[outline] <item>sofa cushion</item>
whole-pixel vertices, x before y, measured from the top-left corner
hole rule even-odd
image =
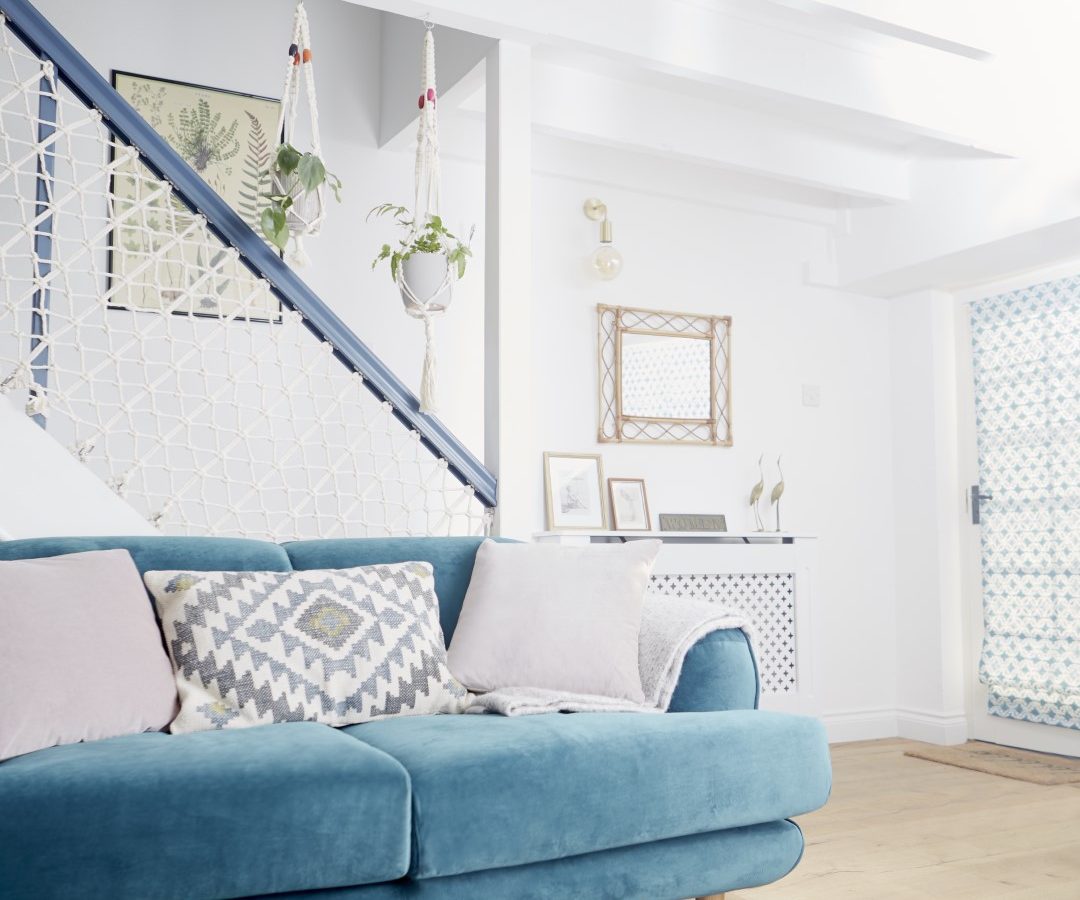
[[[221,570],[256,570],[289,571],[291,567],[287,553],[277,544],[253,539],[185,536],[97,536],[91,537],[60,537],[34,538],[0,542],[0,560],[40,558],[93,550],[124,549],[129,551],[140,574],[150,570],[179,569],[185,568],[202,571]]]
[[[402,876],[408,867],[410,824],[409,783],[405,770],[387,755],[326,726],[312,723],[292,723],[239,730],[178,735],[150,733],[50,748],[0,763],[0,897],[66,898],[139,898],[143,900],[207,900],[377,882]]]
[[[439,602],[441,623],[446,643],[451,640],[470,580],[477,550],[485,538],[473,537],[408,537],[404,538],[328,539],[291,542],[282,545],[295,570],[338,568],[415,561],[429,562],[434,567],[435,589]]]
[[[142,583],[127,551],[116,549],[33,559],[0,561],[0,760],[51,746],[165,729],[177,711],[177,690],[152,610],[146,602]]]
[[[287,572],[240,572],[150,571],[143,576],[155,602],[176,677],[182,708],[169,730],[174,734],[293,721],[314,721],[335,726],[365,722],[381,717],[462,712],[467,692],[449,673],[430,563],[409,563]]]
[[[478,693],[524,686],[645,703],[638,658],[644,600],[653,564],[662,543],[658,540],[641,540],[623,544],[568,546],[541,544],[501,544],[488,539],[477,550],[472,576],[448,655],[450,669],[463,685]]]
[[[396,758],[410,774],[413,796],[413,876],[432,877],[527,863],[668,838],[778,820],[816,809],[826,801],[832,780],[824,728],[816,719],[753,710],[645,716],[626,713],[593,713],[507,717],[476,715],[388,720],[345,728],[349,735]]]

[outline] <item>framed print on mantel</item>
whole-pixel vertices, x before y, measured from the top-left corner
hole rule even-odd
[[[281,322],[281,305],[268,289],[245,296],[244,285],[250,291],[252,279],[237,257],[232,260],[224,247],[215,255],[198,240],[176,239],[195,224],[195,215],[177,199],[162,194],[159,181],[138,161],[117,160],[111,184],[111,213],[116,225],[110,232],[108,273],[116,289],[108,296],[111,307],[133,310],[167,310],[179,315],[273,322]],[[281,104],[279,100],[166,79],[113,71],[113,86],[195,171],[258,233],[261,213],[270,184],[270,164],[281,137],[276,133]]]
[[[651,525],[644,479],[638,478],[608,478],[612,527],[616,531],[651,531]]]
[[[565,530],[607,530],[603,495],[603,467],[600,455],[544,452],[547,528],[552,531]]]

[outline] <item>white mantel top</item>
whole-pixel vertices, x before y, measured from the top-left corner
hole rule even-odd
[[[706,532],[666,531],[653,530],[649,531],[561,530],[559,531],[545,531],[534,533],[533,538],[538,541],[549,541],[566,538],[587,538],[591,540],[608,538],[615,539],[643,538],[664,540],[668,539],[708,541],[731,540],[762,542],[805,540],[814,539],[815,535],[799,533],[764,531],[766,532],[725,532],[710,531]]]

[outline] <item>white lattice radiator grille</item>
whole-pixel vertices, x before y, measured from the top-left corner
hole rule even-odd
[[[487,514],[471,488],[461,484],[442,461],[307,328],[300,313],[281,308],[266,281],[253,275],[197,215],[141,162],[140,153],[114,137],[98,113],[61,85],[53,70],[0,23],[0,391],[13,397],[46,424],[48,432],[149,520],[168,533],[248,535],[276,540],[329,536],[483,533]]]
[[[685,597],[703,600],[740,611],[750,619],[763,693],[775,694],[793,693],[798,690],[795,621],[794,573],[727,573],[723,574],[653,574],[648,592],[654,596]]]

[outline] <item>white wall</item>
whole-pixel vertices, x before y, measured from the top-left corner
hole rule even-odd
[[[893,447],[890,410],[889,313],[884,301],[804,285],[802,264],[828,265],[831,232],[820,223],[737,211],[708,201],[663,196],[664,163],[626,153],[539,154],[534,163],[532,318],[535,438],[530,457],[532,509],[523,516],[537,531],[543,527],[542,450],[603,452],[607,474],[645,477],[653,512],[724,512],[733,531],[751,526],[747,498],[760,452],[768,454],[770,485],[776,455],[782,453],[788,488],[783,503],[785,529],[820,535],[818,698],[826,715],[845,726],[842,737],[873,736],[853,729],[896,718],[891,471]],[[370,273],[368,261],[389,234],[385,225],[363,223],[366,211],[379,201],[411,199],[412,154],[377,150],[380,56],[378,15],[336,0],[309,0],[327,163],[345,181],[346,203],[332,207],[322,236],[308,247],[314,264],[302,274],[375,351],[415,389],[422,353],[420,325],[404,316],[387,273]],[[733,315],[734,321],[734,448],[652,447],[596,444],[596,302]],[[293,8],[290,0],[176,3],[114,0],[98,4],[92,17],[74,0],[41,0],[41,9],[104,73],[114,68],[275,96]],[[441,394],[447,423],[479,454],[483,447],[483,235],[478,230],[473,264],[448,316],[439,322]],[[444,153],[444,207],[451,225],[484,224],[483,164],[448,146]],[[626,269],[615,283],[601,283],[585,267],[598,231],[581,213],[582,200],[595,194],[608,202]],[[820,386],[821,407],[802,406],[802,385]],[[675,165],[668,181],[684,182],[685,167]],[[565,174],[565,159],[577,160],[572,178]],[[117,41],[116,22],[124,22],[124,41]],[[714,198],[717,192],[707,183],[700,196]]]
[[[385,200],[412,205],[413,155],[407,150],[395,152],[377,150],[380,113],[380,14],[339,0],[308,0],[325,162],[345,183],[343,204],[332,203],[320,238],[306,242],[312,264],[299,273],[414,391],[418,391],[423,349],[423,325],[406,316],[387,270],[370,271],[370,263],[381,244],[395,237],[388,222],[364,222],[368,209]],[[186,0],[100,0],[91,15],[77,0],[39,0],[37,7],[106,77],[116,69],[267,96],[281,96],[284,57],[290,41],[294,3],[290,0]],[[473,246],[476,256],[464,281],[456,286],[453,308],[436,324],[440,346],[441,417],[478,456],[483,450],[483,357],[483,238],[479,229]],[[466,233],[471,225],[483,226],[483,164],[447,159],[443,163],[443,206],[449,227]]]
[[[747,493],[757,480],[758,454],[767,453],[769,487],[775,479],[775,457],[782,452],[787,486],[782,508],[784,529],[819,535],[820,577],[817,627],[822,643],[815,649],[820,667],[818,695],[825,713],[878,721],[894,709],[892,470],[888,313],[887,302],[803,286],[801,262],[827,253],[827,231],[816,226],[655,196],[648,191],[650,163],[641,162],[639,191],[605,185],[600,171],[593,181],[544,176],[534,177],[533,354],[537,389],[534,512],[537,528],[543,523],[542,450],[603,453],[606,476],[645,477],[652,512],[725,512],[731,531],[752,529]],[[733,316],[734,447],[612,445],[597,443],[596,303],[600,302]],[[581,212],[583,199],[596,195],[607,203],[625,268],[617,281],[601,282],[585,265],[599,231]],[[821,387],[821,407],[802,406],[802,384]]]

